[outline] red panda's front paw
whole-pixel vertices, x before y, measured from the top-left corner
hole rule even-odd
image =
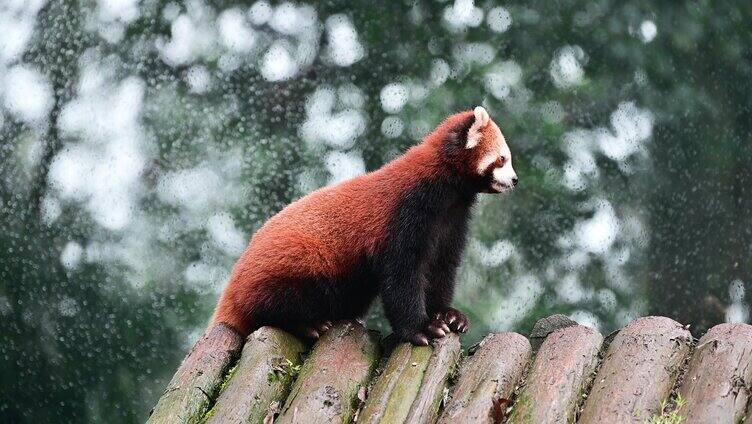
[[[454,308],[449,307],[444,310],[435,314],[435,318],[442,320],[452,331],[456,332],[465,333],[469,328],[470,324],[469,320],[465,314]]]
[[[404,340],[418,346],[428,346],[430,339],[437,338],[441,338],[448,334],[451,331],[444,321],[437,319],[429,319],[423,326],[422,330],[408,335],[404,339]]]

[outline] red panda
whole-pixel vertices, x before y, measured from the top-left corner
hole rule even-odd
[[[401,340],[425,346],[431,338],[443,337],[450,331],[465,332],[469,325],[467,317],[451,306],[457,268],[463,254],[470,212],[479,192],[499,193],[513,188],[517,183],[510,152],[503,135],[484,108],[478,107],[471,111],[460,112],[449,117],[419,143],[380,169],[313,192],[292,203],[267,221],[252,237],[248,247],[237,262],[216,307],[212,323],[225,323],[245,335],[264,325],[276,326],[308,338],[316,338],[330,327],[333,320],[363,318],[376,296],[380,296],[388,319],[396,336]]]

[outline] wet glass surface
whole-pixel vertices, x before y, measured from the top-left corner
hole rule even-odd
[[[457,1],[270,3],[266,2],[129,0],[8,0],[0,3],[0,381],[0,416],[12,422],[142,422],[189,347],[203,330],[230,270],[254,230],[287,203],[314,189],[378,168],[413,144],[449,114],[483,104],[501,127],[513,152],[521,186],[507,196],[483,196],[475,209],[467,251],[460,273],[455,306],[469,314],[473,326],[462,342],[470,345],[491,330],[528,332],[537,318],[560,312],[605,334],[642,315],[658,314],[677,319],[698,333],[722,321],[748,322],[752,261],[752,5],[748,2],[661,4],[645,1],[487,2]],[[378,306],[371,314],[368,325],[389,332]]]

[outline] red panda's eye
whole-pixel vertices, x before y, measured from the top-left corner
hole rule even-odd
[[[504,165],[506,161],[506,157],[504,156],[500,156],[500,161],[501,165]]]

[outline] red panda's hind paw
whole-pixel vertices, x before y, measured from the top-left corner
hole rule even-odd
[[[311,340],[316,340],[320,337],[328,330],[333,326],[332,321],[326,320],[307,324],[302,324],[296,327],[293,331],[295,335],[301,338]]]

